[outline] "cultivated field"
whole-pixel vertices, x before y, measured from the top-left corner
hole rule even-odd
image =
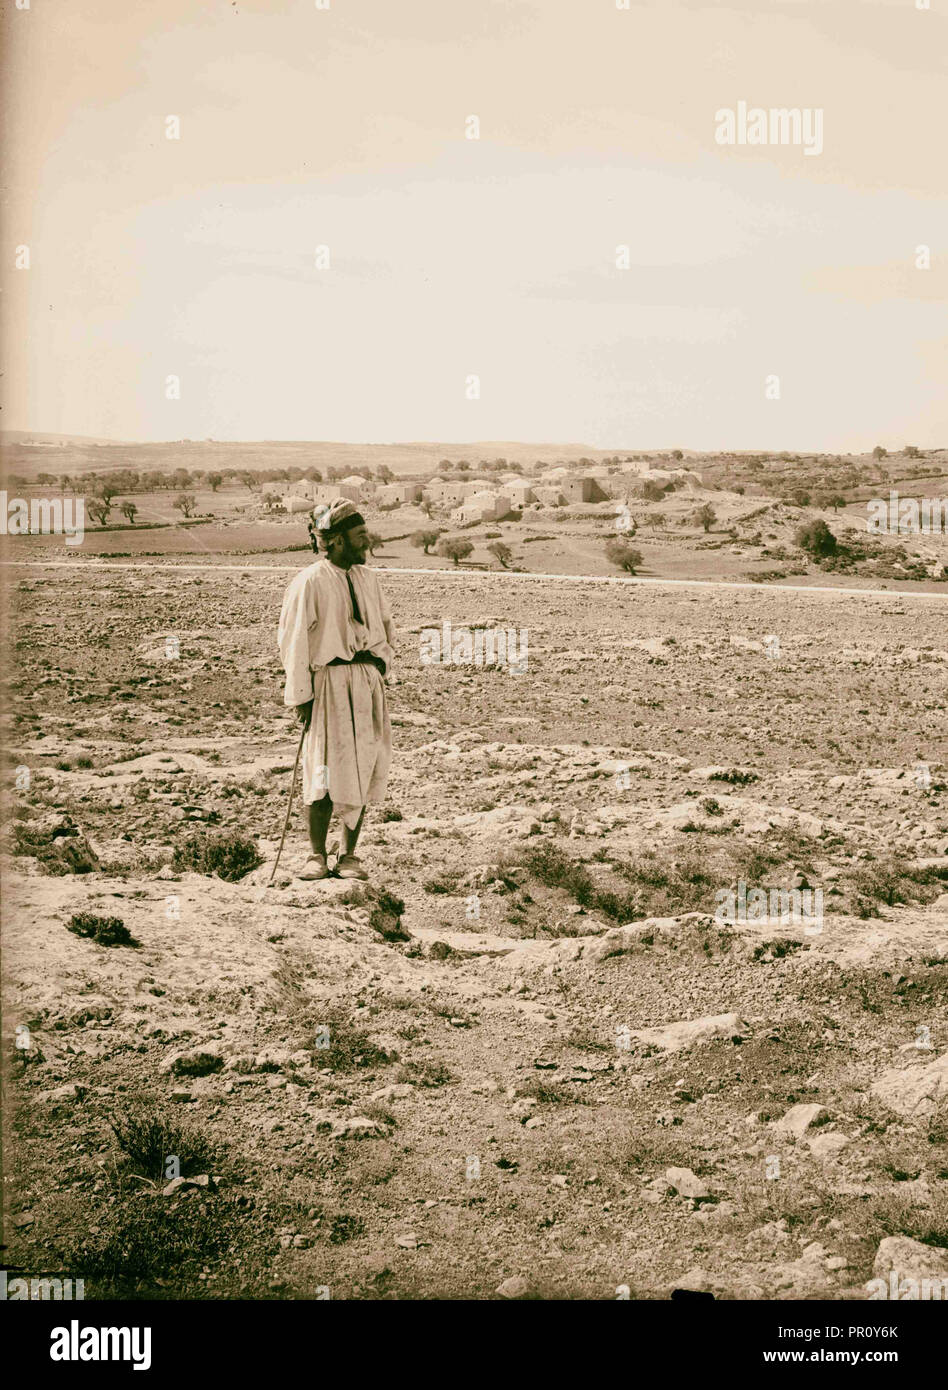
[[[756,583],[944,592],[948,581],[948,476],[940,450],[896,456],[755,455],[612,455],[575,445],[474,444],[336,445],[276,442],[245,444],[181,441],[152,445],[36,444],[9,441],[3,451],[10,497],[49,504],[70,496],[85,498],[85,533],[81,545],[67,546],[58,534],[0,534],[0,557],[7,559],[175,559],[215,563],[252,556],[256,563],[293,564],[309,550],[305,514],[283,511],[283,499],[305,475],[329,487],[354,469],[367,482],[361,508],[379,541],[373,558],[385,568],[439,569],[447,563],[434,546],[428,554],[412,542],[423,531],[471,545],[463,569],[510,568],[528,573],[603,576],[622,572],[606,545],[623,535],[637,553],[632,572],[647,578],[720,580]],[[459,523],[452,502],[382,506],[375,488],[386,478],[410,479],[426,488],[438,477],[495,491],[508,464],[513,477],[541,489],[552,465],[577,477],[593,472],[605,494],[598,502],[530,502],[498,521]],[[870,499],[888,500],[893,491],[901,498],[937,500],[943,525],[877,535],[867,531]],[[802,529],[825,526],[836,552],[826,555],[802,548]],[[107,485],[111,505],[105,522],[95,519],[94,498]],[[649,491],[636,469],[657,470]],[[502,562],[491,549],[499,543],[510,552]],[[127,503],[135,508],[132,521],[122,514]]]

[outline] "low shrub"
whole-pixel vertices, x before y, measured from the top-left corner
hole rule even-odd
[[[263,863],[255,842],[248,837],[236,833],[228,832],[214,835],[200,834],[193,835],[174,850],[173,867],[178,870],[190,870],[209,875],[215,875],[223,880],[236,882]]]
[[[133,938],[119,917],[105,917],[85,912],[72,915],[66,929],[80,937],[93,940],[97,944],[107,947],[125,946],[137,947],[141,944]]]

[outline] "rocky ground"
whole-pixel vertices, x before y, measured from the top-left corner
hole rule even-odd
[[[368,886],[294,879],[305,855],[299,809],[275,884],[268,888],[296,743],[273,641],[285,573],[37,570],[13,574],[6,782],[11,789],[4,880],[5,1000],[8,1262],[86,1277],[88,1297],[576,1298],[662,1298],[682,1286],[733,1298],[864,1298],[872,1274],[948,1274],[948,775],[945,768],[946,637],[942,600],[779,591],[667,590],[466,576],[387,576],[401,642],[390,697],[397,753],[388,799],[364,831]],[[525,673],[420,664],[418,630],[445,621],[526,629],[530,652]],[[742,879],[750,886],[823,888],[823,930],[716,921],[715,894]]]

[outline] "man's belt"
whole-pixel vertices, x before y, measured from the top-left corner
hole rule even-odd
[[[360,650],[350,659],[346,659],[337,657],[330,660],[327,665],[332,666],[358,664],[373,664],[384,677],[385,671],[385,663],[381,658],[366,650]]]

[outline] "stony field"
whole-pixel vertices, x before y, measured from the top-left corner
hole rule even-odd
[[[297,734],[283,703],[274,629],[288,570],[86,569],[5,569],[13,615],[8,637],[4,1001],[10,1263],[86,1277],[87,1297],[421,1299],[668,1297],[673,1288],[705,1288],[726,1299],[864,1298],[872,1274],[948,1274],[948,630],[945,597],[568,583],[487,575],[386,575],[401,641],[389,695],[397,751],[387,804],[369,814],[362,844],[369,885],[295,880],[306,853],[299,802],[275,885],[267,887],[282,823]],[[422,666],[418,631],[444,622],[527,632],[527,671]],[[824,892],[821,930],[716,919],[717,894],[737,885]]]

